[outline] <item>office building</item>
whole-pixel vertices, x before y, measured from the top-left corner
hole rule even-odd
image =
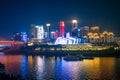
[[[71,33],[72,37],[78,37],[78,21],[76,20],[72,20],[72,28]]]
[[[28,41],[28,38],[26,32],[21,32],[21,41],[26,42]]]
[[[60,36],[64,36],[65,28],[65,26],[64,21],[60,21]]]
[[[31,41],[34,42],[41,42],[44,38],[44,30],[43,25],[32,25],[31,28]]]

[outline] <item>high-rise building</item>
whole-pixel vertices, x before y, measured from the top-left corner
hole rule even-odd
[[[59,34],[58,35],[58,31],[56,31],[55,34],[55,39],[57,39]]]
[[[90,32],[95,33],[99,33],[99,28],[100,30],[99,26],[93,26],[95,27],[91,27]]]
[[[44,35],[45,40],[47,37],[47,32],[45,30]]]
[[[55,32],[53,31],[51,31],[50,36],[51,39],[55,39]]]
[[[72,20],[72,31],[73,31],[78,28],[78,21],[76,20]]]
[[[21,34],[19,32],[15,32],[13,36],[13,40],[16,41],[21,41]]]
[[[87,26],[85,26],[81,28],[80,31],[80,36],[83,37],[87,37],[87,36],[89,32],[89,27]]]
[[[65,28],[64,21],[60,21],[60,36],[64,36],[64,34],[65,30],[64,32]]]
[[[40,26],[35,26],[35,30],[37,31],[35,31],[37,39],[44,39],[44,30],[42,25]]]
[[[50,24],[46,24],[47,29],[46,27],[47,31],[46,29],[47,33],[47,38],[50,38]]]
[[[44,30],[42,25],[38,26],[40,25],[32,25],[31,28],[31,38],[38,39],[44,39]]]
[[[77,37],[78,35],[78,21],[76,20],[72,20],[72,28],[71,33],[72,31],[72,37]]]
[[[23,42],[27,42],[28,40],[26,32],[21,32],[21,39]]]
[[[35,25],[33,24],[31,24],[30,34],[30,38],[35,38]]]

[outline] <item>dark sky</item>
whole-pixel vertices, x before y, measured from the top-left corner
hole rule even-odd
[[[119,33],[120,29],[120,8],[118,0],[0,0],[0,36],[5,36],[3,37],[9,36],[13,33],[19,31],[24,31],[29,32],[30,28],[30,25],[33,24],[44,25],[49,22],[50,24],[51,22],[51,28],[54,29],[58,29],[59,27],[59,21],[61,20],[65,21],[66,29],[67,32],[70,29],[71,25],[71,20],[73,19],[77,19],[79,22],[79,27],[88,26],[93,26],[97,25],[100,26],[101,30],[107,30],[115,32],[116,35],[120,35]]]

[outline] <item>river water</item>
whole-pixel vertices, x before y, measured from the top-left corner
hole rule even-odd
[[[31,78],[35,80],[120,80],[120,58],[110,57],[96,57],[93,59],[89,60],[85,59],[82,61],[66,61],[61,57],[52,57],[40,56],[36,56],[18,55],[0,55],[0,62],[4,64],[5,65],[6,73],[9,74],[13,74],[15,76],[19,75],[23,77],[21,78]]]

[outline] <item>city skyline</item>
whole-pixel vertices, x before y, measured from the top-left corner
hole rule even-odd
[[[77,0],[68,0],[62,1],[64,0],[58,1],[50,1],[50,2],[47,0],[43,1],[35,0],[24,1],[24,0],[19,1],[15,0],[10,1],[8,0],[1,0],[0,3],[0,11],[1,9],[0,18],[0,28],[1,28],[0,32],[0,36],[4,36],[5,37],[17,31],[19,32],[23,31],[29,33],[30,26],[31,24],[46,25],[46,23],[50,23],[51,24],[51,28],[57,30],[55,29],[59,29],[59,23],[60,21],[64,21],[65,23],[65,27],[71,28],[72,26],[72,22],[70,22],[74,19],[77,19],[78,21],[78,27],[88,26],[92,27],[93,26],[100,26],[101,29],[112,31],[117,35],[119,35],[120,26],[119,19],[120,19],[119,16],[120,11],[119,10],[119,5],[117,1],[118,0],[111,0],[108,2],[107,0],[105,1],[91,1],[85,0],[87,1]]]

